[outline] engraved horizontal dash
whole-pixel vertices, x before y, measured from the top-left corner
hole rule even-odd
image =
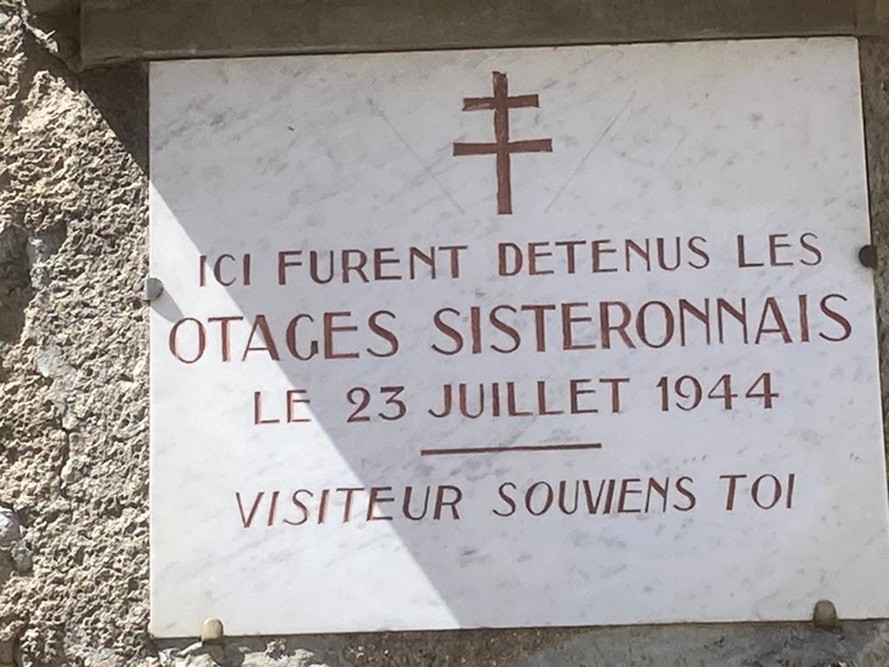
[[[541,444],[486,447],[427,448],[420,451],[421,456],[432,456],[478,454],[491,454],[513,452],[571,451],[601,449],[603,443],[578,443],[576,444]]]

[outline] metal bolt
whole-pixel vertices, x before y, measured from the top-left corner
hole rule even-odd
[[[221,643],[224,636],[224,630],[222,621],[216,618],[208,618],[203,622],[201,630],[201,641],[208,644],[217,643]]]
[[[860,248],[858,255],[860,263],[869,269],[876,269],[878,263],[877,250],[875,245],[869,244],[871,245],[866,245]]]
[[[813,622],[815,627],[822,630],[834,630],[838,629],[838,620],[837,611],[834,604],[828,600],[819,600],[814,607]]]
[[[144,283],[144,297],[146,301],[150,303],[157,299],[164,292],[164,286],[161,280],[155,277],[150,276],[145,278]]]

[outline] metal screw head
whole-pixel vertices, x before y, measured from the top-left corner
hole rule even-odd
[[[144,297],[147,302],[152,302],[158,298],[164,291],[164,286],[161,280],[155,277],[150,276],[145,278],[144,283]]]
[[[860,263],[869,269],[876,269],[878,262],[877,250],[875,245],[865,245],[860,248],[858,255]]]
[[[218,618],[208,618],[203,622],[201,630],[201,641],[204,643],[221,643],[224,636],[224,632],[223,623]]]
[[[836,630],[838,627],[838,620],[837,611],[834,604],[828,600],[819,600],[815,606],[813,616],[813,622],[816,628],[824,630]]]

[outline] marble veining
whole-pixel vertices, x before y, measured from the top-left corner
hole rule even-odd
[[[888,612],[889,541],[872,276],[856,259],[869,231],[856,42],[852,38],[807,39],[185,61],[151,64],[151,273],[164,282],[151,321],[151,631],[158,636],[196,635],[204,618],[219,617],[229,635],[487,627],[808,619],[817,600],[833,600],[842,618],[881,617]]]

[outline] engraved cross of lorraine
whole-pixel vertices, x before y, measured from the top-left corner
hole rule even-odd
[[[510,141],[509,109],[529,107],[539,108],[539,99],[537,94],[509,96],[507,74],[494,71],[493,76],[493,97],[464,98],[463,111],[494,110],[494,129],[495,141],[491,143],[453,143],[453,156],[482,155],[496,154],[497,196],[497,214],[512,214],[511,174],[511,157],[512,153],[552,152],[552,139],[542,139]]]

